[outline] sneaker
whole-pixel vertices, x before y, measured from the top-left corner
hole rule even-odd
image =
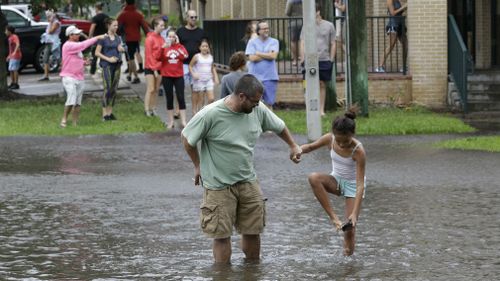
[[[19,89],[20,88],[18,84],[16,83],[17,84],[12,84],[10,88],[8,89],[14,89],[12,90],[16,89]]]
[[[15,83],[11,83],[8,87],[8,89],[12,89],[12,88],[14,84]]]
[[[104,117],[103,115],[102,121],[111,121],[110,116],[106,115]]]
[[[375,72],[380,73],[384,73],[386,72],[383,66],[380,66],[375,68]]]
[[[129,81],[131,81],[131,76],[129,75],[126,76],[127,81],[131,82]]]
[[[152,116],[158,116],[158,114],[156,110],[157,109],[153,109],[151,112]]]
[[[136,84],[140,83],[140,79],[137,77],[133,79],[131,83],[134,84]]]
[[[43,77],[38,80],[39,81],[49,81],[49,77]]]
[[[145,115],[148,117],[152,117],[153,116],[153,112],[148,110],[149,111],[144,111]]]
[[[108,116],[110,120],[117,120],[116,116],[112,113],[109,115]]]
[[[124,74],[128,73],[129,71],[128,67],[124,72]]]
[[[144,73],[144,69],[143,68],[139,68],[141,69],[137,70],[137,73]]]

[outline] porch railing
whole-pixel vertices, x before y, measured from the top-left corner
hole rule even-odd
[[[467,113],[468,90],[467,81],[467,76],[469,72],[472,72],[473,63],[472,58],[464,42],[453,15],[448,15],[448,65],[450,76],[460,94],[460,99],[464,113]]]
[[[243,40],[247,23],[254,19],[236,19],[232,20],[204,20],[204,28],[212,45],[212,52],[216,63],[228,65],[230,56],[235,52],[245,50],[246,44]],[[299,64],[293,64],[291,50],[292,42],[290,26],[297,25],[302,26],[302,18],[266,18],[265,20],[269,23],[270,29],[270,36],[279,40],[280,44],[280,51],[277,60],[279,74],[301,74],[301,68]],[[375,72],[375,70],[381,62],[385,52],[390,43],[390,39],[386,32],[386,27],[390,17],[386,16],[372,16],[367,18],[368,62],[367,60],[368,72]],[[398,41],[386,60],[385,69],[386,73],[397,73],[406,74],[407,65],[405,51],[400,41]],[[336,61],[337,63],[337,73],[343,73],[345,69],[345,52],[341,42],[344,42],[338,38]],[[406,36],[405,17],[402,17],[403,26],[401,31],[402,36]],[[341,29],[339,17],[336,21],[336,29]]]

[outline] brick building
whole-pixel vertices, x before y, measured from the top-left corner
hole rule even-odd
[[[371,102],[388,102],[398,100],[402,102],[413,102],[431,107],[445,107],[448,90],[448,14],[454,15],[465,43],[472,56],[475,69],[483,71],[492,71],[500,65],[500,43],[500,29],[498,24],[500,12],[500,2],[495,0],[425,0],[411,1],[401,0],[408,3],[408,9],[406,15],[407,34],[409,43],[408,60],[409,71],[408,75],[369,73],[369,97]],[[196,10],[207,19],[244,19],[284,17],[284,9],[286,0],[217,0],[199,1],[193,0],[190,7]],[[285,76],[280,85],[278,99],[282,101],[299,102],[303,101],[303,93],[300,78]],[[367,16],[387,16],[386,0],[366,0]],[[177,1],[171,0],[162,0],[162,12],[166,14],[178,11]],[[369,52],[369,60],[376,61],[383,51],[377,44],[371,44]],[[340,98],[343,94],[343,79],[339,78],[337,85],[337,92]],[[388,41],[382,29],[381,34],[368,40]],[[369,30],[368,36],[373,37],[373,33]],[[373,29],[373,25],[368,24],[368,29]]]

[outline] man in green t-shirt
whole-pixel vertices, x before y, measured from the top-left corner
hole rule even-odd
[[[231,255],[231,238],[233,225],[242,236],[242,249],[248,259],[260,259],[260,234],[263,230],[265,222],[265,204],[253,165],[253,152],[256,141],[263,131],[273,131],[290,146],[290,159],[296,163],[300,161],[301,150],[289,132],[284,122],[273,113],[260,101],[263,93],[263,85],[252,75],[246,74],[236,84],[234,93],[205,107],[192,118],[182,132],[182,139],[184,146],[194,165],[195,179],[195,185],[201,184],[204,188],[204,193],[200,217],[202,230],[210,237],[214,239],[213,246],[213,254],[216,263],[229,263]],[[198,153],[197,145],[201,141],[201,149]]]

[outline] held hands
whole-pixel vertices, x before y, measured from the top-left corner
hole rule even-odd
[[[290,160],[291,160],[295,163],[299,163],[301,160],[302,150],[300,146],[296,144],[290,149]]]

